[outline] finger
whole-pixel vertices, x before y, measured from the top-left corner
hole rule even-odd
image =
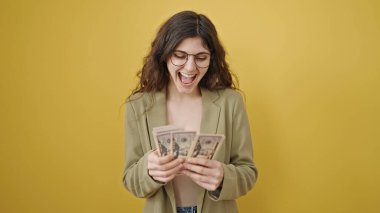
[[[192,179],[193,181],[197,181],[211,184],[215,184],[217,183],[217,179],[213,177],[207,176],[192,172],[188,170],[184,170],[182,171],[181,172],[181,173],[186,175]]]
[[[157,162],[157,164],[165,164],[173,160],[174,156],[171,154],[168,155],[160,157],[158,157]]]
[[[172,180],[175,176],[176,175],[171,175],[173,176],[165,177],[159,177],[153,178],[157,181],[158,181],[166,183]]]
[[[196,164],[201,165],[207,167],[215,167],[215,162],[216,162],[218,161],[211,160],[204,158],[188,158],[187,157],[186,162],[193,164]]]
[[[165,171],[172,169],[176,167],[184,162],[184,159],[177,159],[173,160],[167,163],[162,165],[162,164],[160,165],[156,164],[154,165],[155,164],[151,165],[154,167],[152,169],[158,170]]]
[[[152,152],[148,154],[148,161],[156,161],[156,160],[159,156],[157,150],[156,150],[152,151]]]
[[[196,173],[203,175],[207,175],[205,176],[211,175],[213,174],[211,169],[208,168],[198,164],[183,163],[185,164],[183,164],[186,169],[195,173]]]
[[[160,157],[157,153],[152,152],[148,157],[148,163],[154,165],[159,165],[164,164],[171,161],[174,157],[173,155],[169,155]]]
[[[190,177],[194,182],[203,188],[205,188],[207,190],[212,191],[216,190],[218,186],[221,183],[219,183],[214,179],[216,181],[200,181],[203,180],[209,180],[208,178],[204,179],[200,176],[197,174],[192,173],[188,171],[185,170],[181,172],[181,173],[186,175]]]
[[[183,168],[182,164],[177,165],[179,166],[173,168],[169,170],[164,171],[158,170],[148,170],[148,174],[153,177],[165,177],[163,178],[169,177],[176,174]]]

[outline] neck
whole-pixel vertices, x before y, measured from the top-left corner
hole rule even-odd
[[[198,98],[201,96],[200,88],[198,87],[195,89],[190,93],[181,93],[179,92],[174,84],[175,83],[170,82],[167,88],[167,99],[170,100],[180,101],[185,100],[191,99]]]

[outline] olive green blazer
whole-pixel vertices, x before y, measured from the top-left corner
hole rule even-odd
[[[225,140],[219,147],[213,158],[223,163],[224,175],[222,186],[219,190],[212,192],[204,190],[198,193],[197,204],[198,212],[212,213],[213,212],[220,213],[224,212],[228,213],[239,212],[235,200],[235,199],[247,193],[254,185],[257,179],[257,170],[253,160],[253,153],[249,122],[241,95],[237,92],[231,89],[226,89],[213,92],[205,89],[201,89],[202,99],[202,108],[201,133],[214,133],[223,134],[226,136]],[[125,136],[125,150],[126,164],[123,178],[123,182],[128,191],[140,198],[146,198],[144,212],[150,212],[165,213],[176,212],[176,207],[173,186],[171,182],[164,185],[155,181],[148,175],[147,168],[147,156],[151,150],[156,149],[152,134],[153,127],[167,125],[166,118],[166,99],[165,92],[157,92],[153,94],[137,94],[131,97],[126,106]]]

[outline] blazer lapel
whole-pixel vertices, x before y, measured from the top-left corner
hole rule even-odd
[[[156,127],[167,125],[166,106],[166,94],[165,90],[154,93],[154,101],[152,106],[152,99],[146,102],[148,103],[147,107],[151,106],[150,110],[148,107],[147,116],[147,123],[149,132],[149,136],[152,148],[152,149],[156,149],[157,148],[154,142],[152,132],[153,128]],[[175,207],[175,202],[174,191],[173,186],[171,181],[164,186],[164,188],[173,206]]]
[[[202,98],[202,113],[201,128],[200,133],[216,134],[217,132],[218,125],[220,113],[220,106],[213,102],[220,96],[217,92],[212,92],[206,89],[201,88]]]
[[[203,133],[216,134],[217,132],[218,125],[220,113],[220,106],[218,106],[215,102],[215,101],[219,96],[220,95],[216,92],[212,92],[206,89],[201,88],[202,100],[202,116],[200,133]],[[202,189],[199,193],[197,199],[197,206],[198,212],[202,212],[203,203],[206,190]]]
[[[146,99],[146,104],[145,108],[147,109],[146,115],[147,113],[147,127],[149,132],[149,136],[152,149],[156,149],[157,148],[154,142],[152,132],[153,128],[155,127],[167,125],[166,114],[166,99],[165,90],[162,91],[158,91],[157,93],[156,91],[154,95],[149,95]],[[150,109],[148,108],[151,107]]]

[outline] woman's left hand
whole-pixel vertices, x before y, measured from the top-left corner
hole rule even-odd
[[[195,183],[209,191],[215,191],[221,184],[224,177],[224,173],[222,165],[219,161],[206,159],[202,158],[187,158],[183,164],[185,169],[180,172],[186,175],[192,179]]]

